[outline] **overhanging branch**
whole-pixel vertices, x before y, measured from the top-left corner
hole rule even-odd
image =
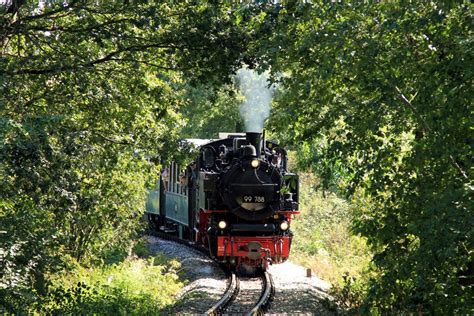
[[[86,68],[90,68],[96,65],[104,63],[111,61],[127,61],[127,59],[119,58],[114,58],[123,53],[129,53],[148,49],[153,48],[172,48],[174,49],[183,47],[171,45],[165,45],[161,43],[160,44],[156,44],[138,45],[130,46],[126,48],[117,50],[109,53],[103,57],[96,59],[86,63],[79,64],[54,67],[42,69],[22,69],[15,71],[0,71],[0,74],[13,76],[20,75],[38,75],[51,74],[68,71],[72,71],[81,69]],[[169,70],[175,70],[177,69],[169,68]],[[141,60],[133,60],[139,62]],[[166,67],[160,67],[163,68],[168,68]]]
[[[437,134],[437,132],[431,129],[429,125],[428,124],[418,112],[411,102],[402,92],[397,85],[395,88],[398,94],[397,93],[397,98],[402,101],[402,103],[412,111],[421,123],[425,132],[431,132],[429,133]],[[469,178],[467,174],[461,167],[457,162],[455,158],[451,155],[449,155],[450,160],[452,165],[457,169],[460,174],[464,179],[469,181]]]

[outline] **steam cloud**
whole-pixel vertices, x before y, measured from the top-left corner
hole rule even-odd
[[[267,78],[269,77],[267,72],[260,74],[245,67],[239,70],[236,76],[240,91],[244,94],[245,100],[240,107],[240,113],[245,123],[247,133],[248,132],[262,132],[265,120],[270,114],[272,96],[274,89],[273,85],[269,88]]]

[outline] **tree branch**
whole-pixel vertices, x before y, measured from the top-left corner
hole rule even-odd
[[[26,31],[33,31],[52,32],[59,31],[69,33],[75,33],[90,32],[96,29],[100,29],[104,27],[119,23],[135,21],[135,19],[126,18],[122,18],[124,19],[121,19],[109,21],[102,23],[93,25],[89,27],[83,28],[74,28],[68,27],[70,28],[58,26],[56,27],[50,27],[50,28],[38,26],[23,29]]]
[[[418,119],[422,124],[425,131],[433,133],[436,135],[437,133],[436,131],[432,130],[425,120],[423,118],[412,104],[411,101],[406,98],[406,97],[399,88],[398,86],[395,86],[395,88],[398,94],[397,93],[397,98],[403,102],[416,116]],[[451,163],[464,179],[469,181],[469,178],[467,174],[461,167],[457,162],[455,158],[450,154],[449,156]]]
[[[22,17],[14,21],[10,26],[13,26],[21,23],[25,21],[29,21],[46,17],[49,17],[57,13],[69,10],[74,7],[74,5],[79,1],[77,0],[72,0],[68,5],[68,6],[61,7],[57,9],[40,14],[33,15]]]
[[[118,61],[135,62],[153,67],[165,70],[177,71],[182,70],[188,70],[191,68],[184,68],[168,67],[159,65],[155,63],[153,63],[149,61],[136,59],[118,58],[112,58],[109,60],[114,61]]]
[[[122,140],[116,140],[109,138],[105,136],[100,133],[97,132],[96,134],[101,138],[107,141],[115,144],[124,145],[132,145],[135,143],[131,142]]]
[[[159,44],[150,44],[146,45],[138,45],[130,46],[126,48],[117,50],[109,53],[103,57],[86,63],[74,65],[61,66],[43,69],[23,69],[15,71],[0,71],[0,74],[16,76],[17,75],[22,75],[26,74],[33,75],[40,75],[57,73],[67,71],[72,71],[77,70],[83,68],[90,68],[98,64],[104,63],[109,61],[113,61],[115,56],[119,55],[126,52],[134,52],[148,49],[153,48],[183,48],[178,46]]]
[[[398,93],[396,96],[400,100],[412,111],[422,124],[425,130],[431,132],[431,128],[429,126],[426,122],[418,112],[414,106],[412,105],[411,101],[406,98],[406,97],[399,88],[398,86],[395,86],[395,88]]]

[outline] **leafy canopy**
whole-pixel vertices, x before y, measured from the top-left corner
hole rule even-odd
[[[301,163],[323,175],[326,186],[343,192],[353,199],[356,215],[354,231],[367,237],[376,254],[373,259],[378,273],[368,294],[367,305],[383,312],[423,310],[438,313],[450,311],[468,311],[473,307],[472,294],[474,252],[472,186],[472,108],[473,91],[472,4],[444,6],[432,2],[401,4],[384,2],[371,4],[353,3],[286,3],[261,12],[252,18],[253,23],[241,26],[264,31],[271,27],[271,34],[252,43],[248,52],[258,61],[261,68],[270,69],[280,83],[281,91],[274,105],[271,127],[301,151]]]
[[[11,1],[0,5],[0,218],[2,250],[0,256],[2,271],[0,277],[0,305],[8,310],[27,309],[28,302],[47,292],[48,282],[47,274],[60,268],[61,261],[68,255],[87,263],[99,260],[113,247],[127,247],[131,235],[138,230],[147,188],[156,182],[160,159],[173,149],[184,121],[177,109],[189,102],[181,97],[188,86],[198,82],[212,86],[228,82],[228,75],[237,63],[237,57],[245,45],[246,36],[236,28],[228,4],[182,4],[175,3],[118,2],[74,1],[64,2]]]

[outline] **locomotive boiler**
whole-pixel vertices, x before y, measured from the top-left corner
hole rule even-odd
[[[265,270],[269,264],[284,262],[289,256],[292,238],[291,223],[294,215],[298,214],[298,176],[287,171],[287,151],[274,142],[266,140],[261,133],[250,133],[243,134],[221,134],[218,140],[187,140],[198,147],[200,155],[183,169],[174,161],[164,168],[155,189],[150,192],[147,203],[147,211],[149,222],[156,228],[203,246],[207,248],[211,257],[243,271]]]

